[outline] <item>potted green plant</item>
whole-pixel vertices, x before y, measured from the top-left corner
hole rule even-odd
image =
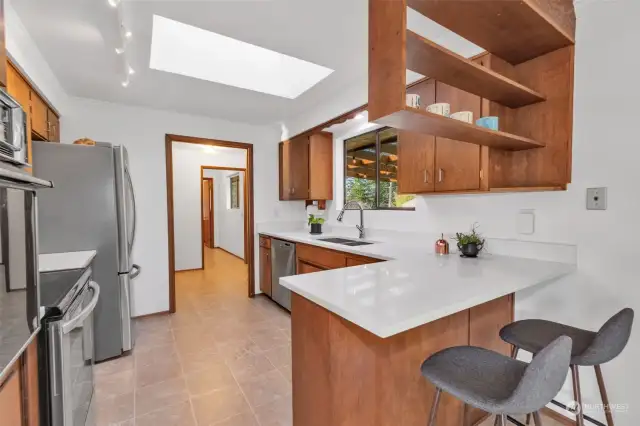
[[[322,225],[325,221],[325,219],[321,217],[317,217],[313,214],[309,214],[308,223],[311,227],[310,234],[319,235],[317,234],[322,234]]]
[[[470,233],[456,233],[455,239],[457,242],[457,246],[461,253],[461,256],[466,257],[471,257],[475,258],[480,253],[484,246],[485,241],[480,234],[476,233],[477,224],[473,224],[472,228]]]

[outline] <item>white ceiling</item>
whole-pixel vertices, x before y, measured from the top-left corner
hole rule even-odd
[[[64,88],[70,95],[207,116],[256,124],[268,124],[286,120],[333,98],[355,85],[366,86],[368,45],[367,0],[221,0],[217,1],[159,0],[122,0],[121,10],[112,9],[105,0],[20,0],[12,4]],[[152,19],[154,14],[160,15],[333,69],[333,74],[293,100],[150,69],[149,64],[151,41]],[[426,19],[409,14],[409,27],[421,27],[420,33],[466,56],[476,53],[479,49]],[[127,88],[121,86],[125,73],[122,59],[113,50],[121,44],[120,18],[133,35],[125,56],[136,72]]]

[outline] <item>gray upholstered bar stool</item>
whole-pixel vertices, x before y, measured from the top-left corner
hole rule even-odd
[[[611,412],[607,408],[609,404],[605,386],[600,366],[618,356],[627,344],[630,336],[634,315],[634,311],[629,308],[625,308],[612,317],[602,326],[598,332],[589,331],[554,322],[536,319],[517,321],[502,328],[500,335],[503,340],[513,345],[512,357],[516,358],[519,349],[523,349],[536,355],[552,341],[562,335],[569,336],[573,342],[570,366],[572,374],[574,398],[581,408],[582,403],[578,366],[594,366],[598,384],[605,410],[608,426],[614,426]],[[576,425],[584,426],[584,415],[581,409],[576,414]]]
[[[551,401],[561,388],[565,380],[569,366],[571,350],[571,339],[565,336],[561,336],[542,349],[530,364],[520,361],[486,349],[472,346],[462,346],[445,349],[433,355],[423,362],[421,369],[423,375],[437,387],[430,415],[429,426],[435,426],[437,411],[442,391],[449,393],[467,404],[496,415],[496,425],[507,426],[506,416],[533,413],[536,426],[541,426],[541,420],[538,411]]]

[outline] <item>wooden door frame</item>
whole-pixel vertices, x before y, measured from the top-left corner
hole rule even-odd
[[[244,217],[244,236],[243,234],[244,242],[244,259],[242,259],[246,265],[248,262],[248,245],[247,241],[249,237],[247,233],[247,226],[246,219],[249,215],[247,207],[246,197],[247,189],[246,168],[240,168],[220,166],[201,166],[201,181],[206,178],[204,176],[204,171],[207,170],[236,171],[244,173],[243,203]],[[220,249],[234,256],[239,258],[240,257],[228,251],[221,247],[217,247]],[[204,270],[204,249],[202,255],[202,264]],[[201,194],[201,207],[203,202]],[[201,190],[202,193],[202,187]]]
[[[176,312],[175,291],[175,245],[174,222],[173,171],[173,163],[172,146],[173,142],[179,142],[242,149],[246,150],[245,188],[244,199],[246,213],[244,222],[246,239],[245,244],[245,258],[248,265],[248,297],[255,297],[255,264],[254,241],[254,183],[253,160],[253,144],[187,136],[171,134],[165,134],[165,141],[166,178],[167,196],[168,241],[169,299],[170,305],[169,310],[172,314]]]
[[[203,212],[204,208],[204,200],[203,196],[204,182],[206,181],[210,181],[209,193],[210,201],[210,209],[209,213],[210,217],[209,228],[210,239],[212,248],[216,247],[215,246],[214,223],[214,210],[215,206],[214,193],[214,178],[210,177],[204,177],[203,175],[204,171],[201,167],[200,194],[201,192],[201,223],[204,222],[204,216]],[[204,234],[201,229],[202,239],[202,243],[204,247]],[[203,253],[202,269],[204,269],[204,248]]]

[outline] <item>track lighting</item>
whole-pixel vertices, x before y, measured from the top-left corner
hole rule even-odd
[[[108,3],[111,7],[116,8],[117,8],[120,2],[120,0],[107,0]]]
[[[124,87],[125,88],[129,86],[129,80],[126,80],[121,83],[122,87]]]
[[[115,48],[115,50],[116,54],[120,55],[124,53],[124,48]]]

